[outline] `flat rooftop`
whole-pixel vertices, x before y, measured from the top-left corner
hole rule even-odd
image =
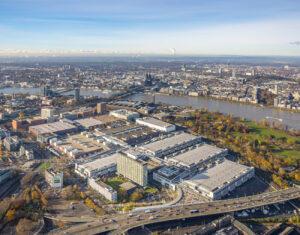
[[[122,184],[118,186],[121,188],[125,189],[127,191],[131,190],[137,187],[136,185],[130,182],[124,182],[126,183],[122,183]]]
[[[77,127],[75,126],[65,122],[61,122],[60,121],[56,122],[44,124],[33,126],[29,127],[39,132],[39,134],[55,133],[56,132],[63,131],[75,128]]]
[[[109,115],[101,115],[99,116],[94,117],[95,119],[100,121],[105,124],[108,123],[110,123],[115,122],[121,120],[113,116]]]
[[[119,124],[121,125],[113,128],[107,129],[109,128],[107,128],[103,130],[101,130],[102,133],[106,135],[111,135],[122,134],[130,132],[132,129],[132,131],[136,129],[141,129],[142,127],[136,125],[130,124],[131,125]]]
[[[105,146],[101,143],[97,142],[97,140],[93,138],[89,138],[84,135],[80,134],[75,134],[77,135],[72,135],[67,137],[67,138],[61,140],[59,140],[63,142],[59,145],[57,146],[60,148],[66,148],[70,146],[73,148],[71,149],[77,149],[79,154],[80,153],[81,153],[93,151],[98,149],[105,148]]]
[[[125,141],[132,138],[137,138],[154,133],[158,132],[157,131],[149,128],[147,127],[142,127],[135,129],[131,129],[130,131],[117,133],[113,136],[116,138]]]
[[[200,163],[209,159],[227,150],[220,148],[218,148],[218,147],[206,144],[205,144],[200,145],[200,146],[183,153],[179,154],[176,156],[170,159],[168,159],[172,162],[178,162],[184,165],[189,166]]]
[[[99,158],[95,160],[84,163],[79,165],[81,167],[79,168],[84,168],[88,171],[91,171],[108,167],[109,166],[115,165],[117,162],[117,154],[115,154],[101,158]]]
[[[103,124],[103,122],[95,119],[93,118],[83,118],[85,119],[81,119],[75,120],[75,122],[86,128],[90,128],[98,126]]]
[[[208,191],[213,192],[224,186],[228,183],[241,176],[248,172],[251,168],[234,162],[228,160],[224,160],[224,161],[211,168],[209,168],[203,172],[196,175],[189,180],[185,181],[187,183],[195,187],[199,186],[199,187],[207,190]]]
[[[171,148],[176,146],[174,145],[180,145],[193,140],[201,138],[187,133],[181,132],[183,133],[173,135],[169,137],[166,137],[162,139],[146,144],[140,147],[143,149],[148,150],[152,152],[156,152],[160,150],[163,150],[161,151]]]
[[[147,117],[145,118],[137,119],[137,121],[141,121],[142,122],[151,124],[157,126],[165,128],[172,126],[175,126],[172,124],[170,124],[166,122],[153,118],[149,117]]]

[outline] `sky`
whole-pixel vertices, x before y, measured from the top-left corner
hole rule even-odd
[[[208,55],[265,55],[300,56],[300,0],[294,0],[139,0],[0,0],[0,55],[35,54],[76,54],[80,53],[99,54],[107,53],[122,54]]]

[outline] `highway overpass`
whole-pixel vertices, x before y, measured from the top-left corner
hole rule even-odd
[[[290,188],[288,189],[265,193],[252,196],[238,198],[225,200],[221,200],[205,203],[200,203],[177,205],[154,209],[149,212],[144,210],[135,212],[116,215],[110,215],[96,218],[93,222],[72,226],[68,228],[64,228],[55,231],[55,234],[71,234],[88,235],[97,234],[110,231],[110,234],[116,235],[124,233],[133,228],[154,223],[176,220],[183,220],[187,218],[212,215],[238,211],[286,201],[300,197],[300,188]],[[192,210],[195,213],[191,213]]]

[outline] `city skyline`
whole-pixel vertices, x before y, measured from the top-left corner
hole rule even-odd
[[[79,1],[55,1],[18,0],[7,1],[3,0],[0,4],[0,32],[2,36],[0,40],[0,55],[40,55],[115,54],[207,55],[265,55],[300,56],[300,34],[298,29],[300,25],[300,19],[299,15],[300,3],[294,0],[284,1],[239,1],[233,0],[224,2],[216,0],[208,2],[200,1],[115,1],[111,2],[88,0],[83,2]]]

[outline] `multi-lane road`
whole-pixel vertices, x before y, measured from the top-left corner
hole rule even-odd
[[[298,198],[300,197],[300,188],[291,188],[289,189],[265,193],[252,196],[225,200],[221,200],[207,203],[199,203],[180,205],[165,207],[150,210],[137,211],[129,213],[115,215],[111,215],[103,217],[95,218],[93,222],[73,226],[68,228],[64,228],[58,231],[55,231],[55,234],[85,234],[83,235],[97,234],[102,232],[111,231],[110,233],[115,235],[123,233],[131,229],[136,227],[154,223],[188,218],[192,217],[203,216],[232,212],[276,203]]]

